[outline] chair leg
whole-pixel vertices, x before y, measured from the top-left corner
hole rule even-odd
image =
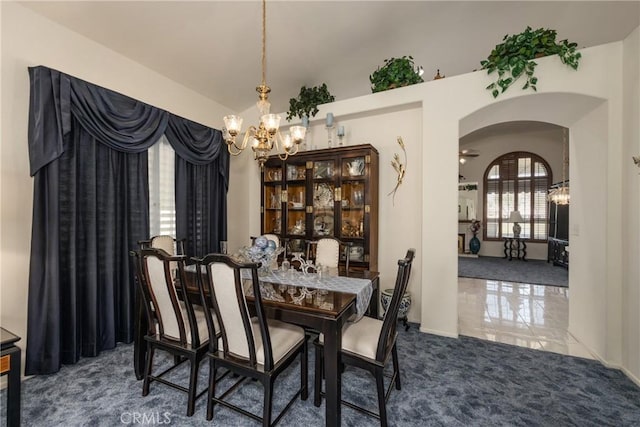
[[[314,386],[314,405],[319,408],[321,404],[321,393],[323,373],[324,368],[323,357],[323,352],[320,346],[315,346],[315,363]]]
[[[142,395],[147,396],[149,392],[150,382],[150,377],[152,368],[154,352],[155,348],[149,343],[147,343],[147,355],[145,365],[144,377],[143,386],[143,390]]]
[[[306,401],[308,397],[308,349],[306,341],[301,350],[301,355],[300,359],[301,365],[301,400]]]
[[[217,370],[215,366],[215,362],[213,358],[210,358],[210,364],[209,362],[210,367],[209,374],[209,384],[207,398],[207,411],[206,420],[211,421],[213,417],[213,409],[214,403],[213,399],[215,395],[215,387]]]
[[[384,372],[383,368],[376,368],[375,371],[378,400],[379,411],[381,427],[387,427],[386,404],[385,394],[384,379]]]
[[[270,377],[266,377],[266,381],[263,382],[264,388],[263,418],[263,427],[270,427],[271,425],[272,408],[273,386],[273,382]]]
[[[395,386],[397,390],[401,390],[401,383],[399,366],[397,349],[397,345],[395,342],[392,349],[393,369],[394,367],[395,379]]]
[[[199,364],[195,355],[189,358],[190,366],[190,375],[188,396],[187,411],[187,416],[191,416],[194,414],[197,389],[197,379],[199,367]]]

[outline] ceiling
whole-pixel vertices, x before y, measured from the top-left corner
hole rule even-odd
[[[558,38],[576,42],[582,48],[624,39],[640,22],[640,1],[571,1],[525,2],[439,1],[267,1],[267,82],[271,88],[272,111],[288,111],[288,99],[297,95],[302,85],[315,86],[325,82],[337,101],[370,93],[369,75],[388,58],[412,54],[416,64],[424,67],[426,80],[430,80],[438,71],[448,77],[474,71],[506,34],[520,33],[526,26],[552,28],[558,30]],[[258,99],[254,89],[261,81],[261,3],[254,0],[231,1],[36,1],[20,2],[25,6],[237,112],[247,109]]]

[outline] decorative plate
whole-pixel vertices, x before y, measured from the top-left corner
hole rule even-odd
[[[332,189],[330,185],[325,183],[316,184],[314,191],[314,208],[333,208],[334,201]]]
[[[334,226],[334,219],[333,215],[327,214],[325,215],[321,215],[317,216],[314,220],[314,234],[322,236],[332,235],[333,230]]]

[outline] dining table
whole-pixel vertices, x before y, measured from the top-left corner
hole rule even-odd
[[[280,273],[276,271],[259,277],[261,288],[262,304],[267,317],[310,328],[324,334],[325,400],[326,426],[339,426],[341,422],[341,363],[340,350],[342,346],[342,328],[348,321],[356,321],[364,315],[378,317],[379,285],[379,273],[365,270],[345,272],[342,268],[337,273],[320,278],[297,272]],[[134,343],[134,365],[137,379],[142,379],[146,350],[143,337],[146,330],[146,316],[141,308],[139,311]],[[196,269],[194,265],[185,267],[185,295],[196,301],[199,297]],[[246,298],[248,303],[254,303],[254,296],[248,291]],[[341,289],[340,283],[346,286]]]

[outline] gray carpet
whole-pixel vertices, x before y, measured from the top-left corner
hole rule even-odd
[[[606,368],[595,361],[462,337],[458,340],[419,333],[415,324],[409,331],[399,330],[399,350],[402,373],[402,390],[393,390],[388,403],[390,425],[399,426],[640,426],[640,389],[619,371]],[[22,426],[107,426],[145,424],[167,424],[179,426],[215,425],[219,426],[258,425],[251,420],[223,408],[216,408],[213,425],[206,422],[204,397],[198,400],[194,417],[186,417],[186,395],[158,383],[153,384],[147,397],[141,397],[142,382],[136,381],[133,373],[131,345],[120,345],[114,350],[104,352],[99,357],[82,359],[78,364],[64,367],[57,374],[32,378],[23,382],[22,399]],[[359,403],[369,403],[375,408],[375,383],[369,374],[348,367],[343,377],[343,396]],[[308,401],[297,400],[279,425],[312,427],[324,425],[324,402],[320,409],[313,406],[313,397],[311,392]],[[299,380],[297,364],[276,381],[274,411],[279,411]],[[251,383],[236,392],[236,399],[256,412],[261,410],[261,386]],[[343,426],[379,426],[378,421],[343,406]],[[209,365],[203,364],[200,371],[200,384],[205,385]],[[3,403],[1,423],[6,426]],[[309,386],[313,380],[313,368],[310,368]],[[312,351],[309,366],[314,367]],[[4,402],[6,389],[0,395]],[[136,413],[138,422],[132,422]]]
[[[476,258],[464,257],[458,257],[458,276],[463,277],[488,279],[512,282],[568,287],[568,271],[567,269],[542,260],[526,260],[528,261],[514,260],[510,261],[504,258],[492,257],[480,257]]]

